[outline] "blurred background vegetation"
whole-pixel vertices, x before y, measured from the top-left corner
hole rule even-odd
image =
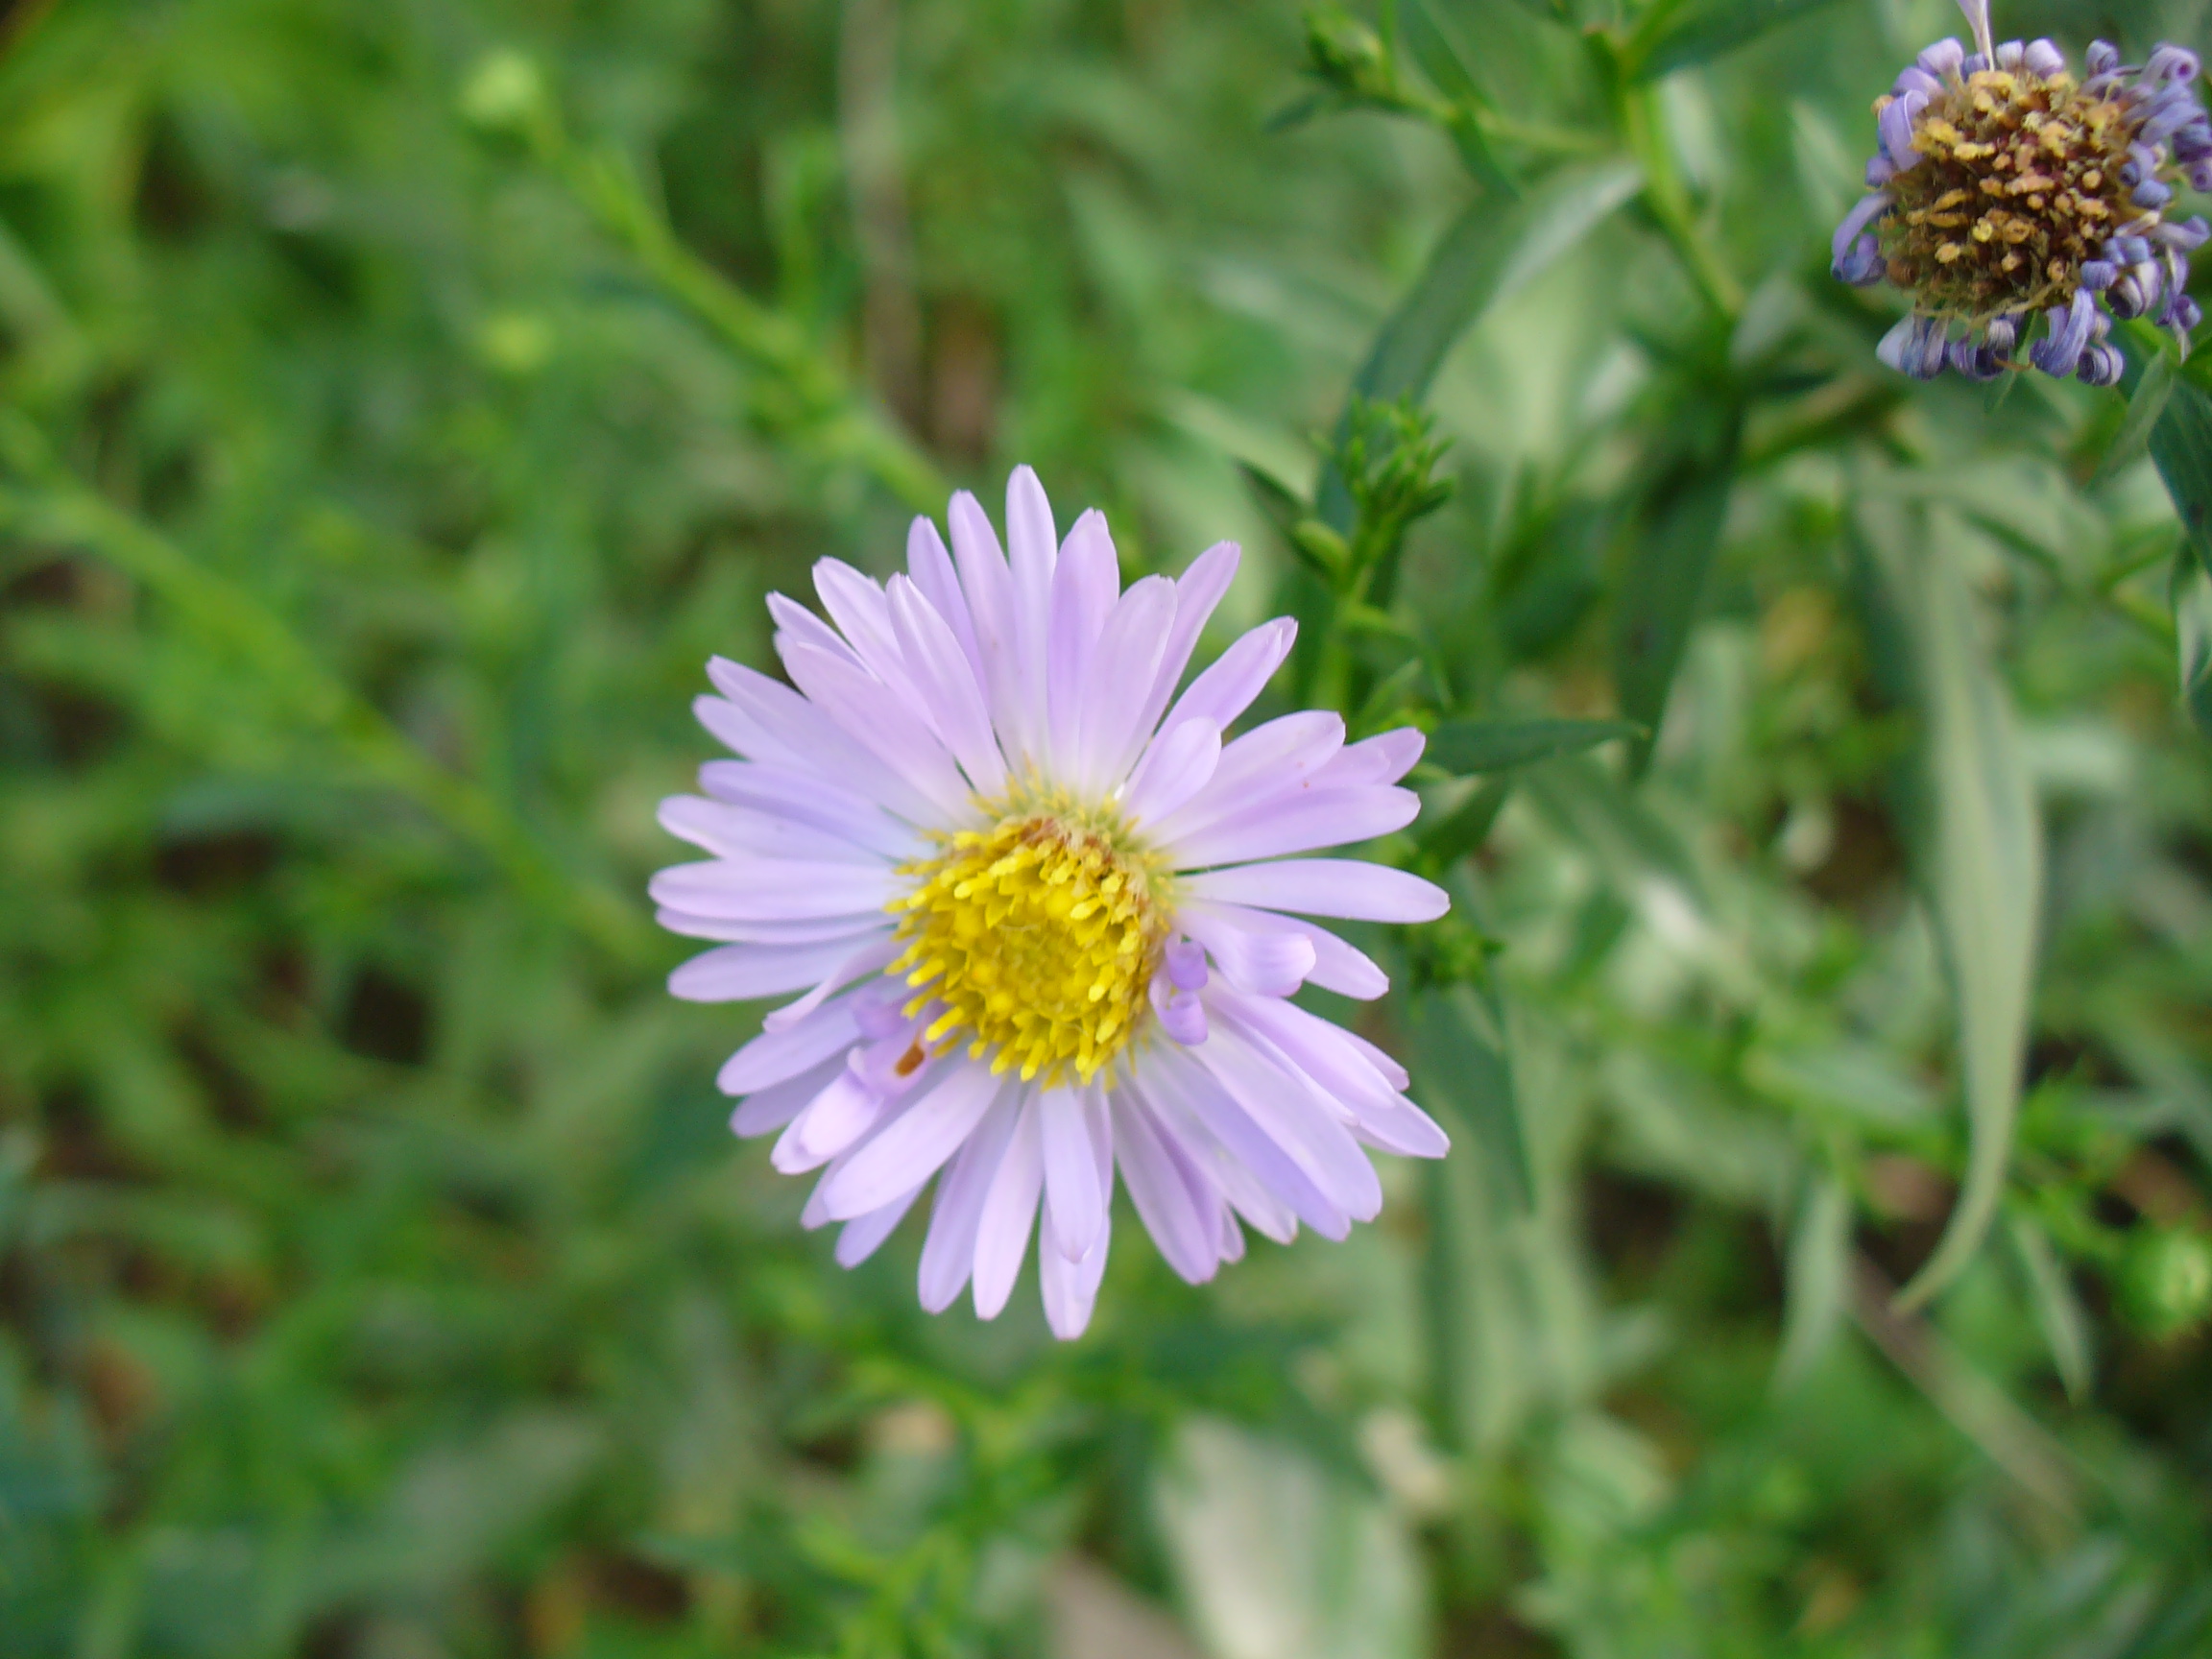
[[[1895,67],[1960,21],[1948,0],[1409,0],[1379,12],[1180,0],[16,0],[0,35],[0,1654],[102,1659],[985,1655],[1358,1659],[1427,1655],[2196,1655],[2211,1651],[2212,750],[2212,576],[2181,526],[2212,522],[2212,383],[2133,338],[2135,399],[2032,377],[2004,392],[1897,381],[1872,361],[1886,301],[1831,284],[1826,251]],[[674,854],[651,812],[711,750],[686,712],[709,652],[763,660],[763,597],[828,552],[888,571],[906,518],[1021,462],[1112,518],[1129,575],[1242,541],[1226,630],[1290,608],[1308,632],[1281,695],[1436,727],[1423,824],[1382,851],[1453,883],[1451,922],[1374,946],[1403,987],[1372,1021],[1458,1143],[1348,1243],[1271,1247],[1192,1291],[1128,1229],[1088,1337],[1055,1345],[1025,1292],[994,1326],[914,1308],[912,1236],[849,1276],[796,1220],[804,1190],[729,1137],[711,1076],[755,1016],[672,1002],[641,886]],[[2202,0],[2000,0],[1999,33],[2207,44]]]

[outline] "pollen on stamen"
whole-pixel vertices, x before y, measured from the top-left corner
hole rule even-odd
[[[1155,960],[1167,929],[1165,877],[1109,816],[1079,811],[1066,802],[1018,799],[1005,803],[993,829],[947,836],[943,854],[907,867],[917,884],[890,905],[906,947],[886,971],[917,991],[904,1006],[910,1018],[934,1005],[940,1009],[921,1039],[931,1046],[967,1031],[969,1053],[999,1071],[1056,1084],[1069,1072],[1088,1083],[1124,1048],[1142,1022]]]

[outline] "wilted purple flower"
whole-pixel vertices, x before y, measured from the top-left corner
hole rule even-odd
[[[2198,56],[2164,44],[2141,66],[2123,66],[2107,42],[2089,47],[2086,79],[2078,84],[2051,41],[1992,43],[1986,0],[1960,0],[1976,36],[1971,54],[1951,38],[1928,47],[1877,104],[1880,147],[1866,168],[1870,193],[1846,217],[1833,237],[1834,275],[1857,286],[1887,280],[1912,297],[1913,309],[1881,343],[1882,361],[1917,378],[1933,378],[1946,367],[1984,381],[2018,367],[2018,348],[2043,372],[2105,386],[2119,380],[2124,361],[2107,337],[2112,321],[2149,316],[2179,337],[2184,352],[2202,313],[2186,292],[2190,255],[2212,232],[2203,218],[2168,219],[2176,180],[2212,192],[2212,123],[2197,101]],[[2042,335],[2027,345],[2038,313],[2046,320]]]
[[[935,1195],[919,1274],[922,1304],[941,1311],[972,1279],[980,1315],[1002,1309],[1042,1205],[1041,1281],[1050,1328],[1069,1338],[1087,1326],[1104,1264],[1115,1170],[1170,1265],[1195,1283],[1243,1253],[1240,1221],[1286,1241],[1301,1221],[1333,1238],[1378,1213],[1382,1190],[1363,1146],[1432,1158],[1447,1138],[1403,1093],[1407,1075],[1381,1049],[1287,1000],[1303,983],[1371,999],[1388,983],[1374,961],[1306,915],[1410,924],[1443,914],[1447,897],[1429,881],[1367,861],[1288,856],[1386,834],[1416,816],[1417,797],[1394,785],[1421,755],[1422,734],[1402,729],[1350,744],[1334,712],[1293,713],[1224,739],[1289,652],[1295,627],[1283,619],[1251,630],[1175,697],[1198,634],[1235,573],[1237,547],[1212,547],[1177,581],[1148,576],[1124,592],[1103,516],[1086,512],[1061,542],[1043,488],[1025,467],[1007,488],[1009,561],[974,497],[951,498],[950,555],[928,518],[911,526],[907,572],[881,586],[834,559],[814,569],[829,622],[775,594],[776,645],[794,686],[718,659],[698,718],[742,757],[702,767],[704,796],[665,801],[661,822],[714,856],[661,872],[651,886],[664,926],[723,944],[675,971],[673,994],[709,1002],[798,992],[720,1071],[740,1136],[781,1130],[771,1159],[785,1173],[824,1169],[803,1219],[845,1222],[836,1254],[849,1266],[875,1251],[934,1178]]]

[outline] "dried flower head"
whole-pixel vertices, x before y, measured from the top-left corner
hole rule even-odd
[[[2028,349],[2028,362],[2048,373],[2109,386],[2123,372],[2120,351],[2106,340],[2111,321],[2149,316],[2179,336],[2184,349],[2202,314],[2186,293],[2190,254],[2210,233],[2203,218],[2168,219],[2176,180],[2212,192],[2212,125],[2197,101],[2198,56],[2176,46],[2160,46],[2141,67],[2122,65],[2115,48],[2098,41],[2087,52],[2088,78],[2078,83],[2052,41],[1991,43],[1986,0],[1960,0],[1976,36],[1972,54],[1952,38],[1929,46],[1876,104],[1881,147],[1867,166],[1868,194],[1835,232],[1834,275],[1862,287],[1886,280],[1911,296],[1914,309],[1881,343],[1884,362],[1918,378],[1933,378],[1947,366],[1973,379],[1990,380],[2013,367],[2038,314],[2046,329]]]

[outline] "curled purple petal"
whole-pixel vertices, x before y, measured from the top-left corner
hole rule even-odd
[[[1878,130],[1884,152],[1899,171],[1906,171],[1916,165],[1921,156],[1913,144],[1913,130],[1919,114],[1926,108],[1925,95],[1914,93],[1894,100],[1885,106],[1878,119]]]
[[[2064,72],[2066,65],[2064,56],[2053,42],[2046,38],[2037,38],[2027,45],[2024,55],[2025,67],[2043,79],[2050,79]]]
[[[2199,112],[2187,90],[2177,88],[2154,107],[2139,131],[2139,137],[2145,144],[2157,145],[2164,142],[2191,122]]]
[[[1877,349],[1877,357],[1890,368],[1916,379],[1934,379],[1946,364],[1948,353],[1945,326],[1940,319],[1915,313],[1902,320],[1887,333]]]
[[[1861,287],[1879,279],[1884,270],[1878,245],[1867,229],[1894,205],[1888,195],[1878,193],[1863,199],[1842,221],[1832,237],[1832,269],[1837,278]]]
[[[2152,53],[2144,69],[2145,80],[2185,84],[2196,82],[2201,72],[2200,60],[2196,54],[2184,48],[2170,44],[2160,44]]]
[[[1190,940],[1180,940],[1166,946],[1163,953],[1163,967],[1166,977],[1179,989],[1190,991],[1202,990],[1208,982],[1209,975],[1203,949]]]
[[[2098,345],[2087,349],[2083,354],[2077,370],[2077,377],[2085,384],[2101,387],[2108,387],[2118,384],[2124,373],[2124,360],[2118,349],[2109,345]]]
[[[1940,81],[1949,81],[1959,77],[1965,52],[1957,38],[1945,37],[1925,48],[1916,59],[1917,67]]]
[[[2061,379],[2073,373],[2088,341],[2096,302],[2085,290],[2077,292],[2067,309],[2053,308],[2048,314],[2051,333],[2031,347],[2030,358],[2035,368]]]
[[[1968,338],[1951,342],[1947,349],[1948,364],[1955,372],[1971,380],[1984,382],[1996,379],[2005,372],[2005,366],[1987,346]]]

